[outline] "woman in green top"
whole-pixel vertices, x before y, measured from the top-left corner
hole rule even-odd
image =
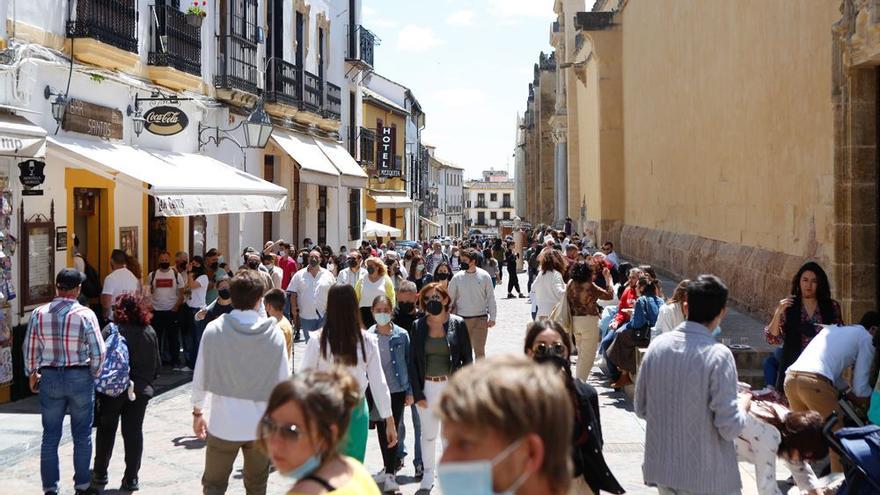
[[[440,423],[429,407],[436,402],[447,383],[448,378],[459,369],[473,361],[473,353],[467,328],[463,319],[449,313],[451,299],[445,288],[438,283],[430,283],[423,288],[419,296],[419,304],[426,316],[415,321],[412,327],[409,377],[413,396],[417,404],[421,426],[421,448],[423,455],[424,472],[420,489],[429,490],[433,487],[435,469],[436,441],[440,431]]]

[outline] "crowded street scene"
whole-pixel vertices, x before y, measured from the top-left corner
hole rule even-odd
[[[0,494],[512,495],[880,495],[880,2],[869,0],[202,0],[0,0],[0,229]]]

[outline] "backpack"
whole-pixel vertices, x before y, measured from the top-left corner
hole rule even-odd
[[[130,373],[129,351],[126,339],[119,332],[116,324],[110,322],[110,334],[106,340],[106,357],[99,376],[96,380],[96,391],[112,397],[116,397],[122,394],[129,387]]]
[[[102,286],[100,281],[100,277],[97,271],[83,258],[85,269],[85,274],[86,278],[81,287],[81,292],[88,298],[100,297],[102,290]]]

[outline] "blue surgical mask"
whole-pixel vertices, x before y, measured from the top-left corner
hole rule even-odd
[[[721,334],[721,327],[719,326],[712,331],[712,337],[717,339]]]
[[[375,320],[377,324],[383,326],[389,324],[392,320],[392,315],[388,313],[374,313],[373,315]]]
[[[321,465],[321,457],[316,453],[310,457],[301,465],[293,470],[283,474],[284,477],[295,483],[295,482],[308,476],[317,470]]]
[[[522,440],[518,440],[509,446],[491,460],[470,461],[464,462],[441,463],[436,470],[441,490],[445,493],[460,495],[498,495],[493,489],[492,469],[518,447]],[[522,486],[532,473],[523,473],[513,484],[500,495],[513,494]]]

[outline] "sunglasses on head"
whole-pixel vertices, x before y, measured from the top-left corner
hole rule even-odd
[[[298,429],[296,425],[282,425],[274,422],[268,417],[264,417],[260,420],[259,427],[261,438],[268,438],[277,433],[284,441],[297,441],[300,437],[301,433]]]
[[[566,347],[560,342],[556,342],[552,344],[541,342],[533,347],[533,352],[536,357],[555,356],[564,358],[566,355]]]

